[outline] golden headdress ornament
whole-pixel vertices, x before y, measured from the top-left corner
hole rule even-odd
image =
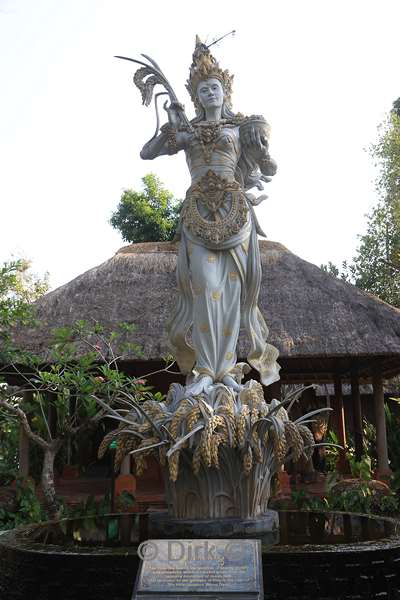
[[[200,40],[199,36],[196,36],[196,46],[193,54],[193,58],[189,76],[186,87],[196,108],[200,108],[200,104],[197,95],[197,88],[200,82],[210,78],[216,78],[222,83],[224,90],[224,96],[225,102],[230,109],[231,107],[231,100],[233,75],[230,75],[228,70],[222,70],[216,60],[210,52],[208,47]]]

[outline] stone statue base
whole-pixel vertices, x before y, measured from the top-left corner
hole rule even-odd
[[[178,519],[170,516],[166,513],[153,513],[149,515],[149,538],[158,539],[249,539],[256,538],[261,540],[262,544],[269,545],[276,545],[279,541],[279,513],[271,509],[256,518],[246,519],[238,517],[228,517],[216,519]]]
[[[171,384],[165,405],[167,414],[172,416],[165,424],[174,441],[171,448],[166,453],[162,466],[169,514],[172,518],[182,520],[218,520],[235,518],[239,520],[253,519],[258,520],[261,515],[268,514],[268,503],[271,493],[272,478],[282,462],[282,457],[277,453],[284,429],[284,419],[288,415],[276,399],[269,404],[265,403],[262,385],[251,379],[244,385],[237,383],[238,391],[221,383],[213,384],[210,389],[196,396],[189,393],[189,389],[177,384]]]

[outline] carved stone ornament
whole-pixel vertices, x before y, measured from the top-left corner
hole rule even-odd
[[[228,182],[210,169],[199,182],[189,188],[182,210],[182,221],[192,234],[205,242],[216,244],[223,242],[239,232],[246,223],[248,218],[248,209],[245,196],[238,182],[234,181]],[[221,214],[221,208],[230,206],[226,215]],[[202,216],[199,206],[203,208],[203,213],[208,217]]]
[[[218,63],[211,53],[208,47],[196,35],[196,44],[189,76],[186,87],[196,108],[200,108],[199,101],[197,95],[197,88],[200,81],[213,77],[219,80],[223,85],[225,93],[225,101],[229,107],[231,105],[232,85],[233,77],[228,70],[221,69]]]
[[[276,400],[266,403],[261,383],[251,380],[243,385],[239,392],[220,383],[214,385],[208,395],[190,396],[180,384],[172,383],[165,401],[148,400],[135,407],[130,399],[131,409],[128,413],[117,409],[119,428],[106,434],[99,448],[99,458],[103,456],[112,440],[117,440],[115,467],[119,468],[125,456],[132,455],[136,466],[136,475],[141,476],[147,465],[146,460],[150,455],[158,459],[165,477],[167,502],[170,516],[180,519],[217,519],[229,517],[256,518],[267,512],[271,489],[272,479],[288,458],[298,461],[302,455],[308,461],[314,450],[314,436],[305,424],[316,412],[311,413],[292,421],[287,411],[298,399],[305,388],[300,387],[289,393],[281,403]],[[238,380],[247,371],[241,363],[235,369]],[[317,413],[331,409],[322,408]]]

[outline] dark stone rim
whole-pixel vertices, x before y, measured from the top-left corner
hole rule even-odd
[[[395,518],[340,511],[283,510],[278,513],[316,514],[347,515],[347,516],[362,517],[389,523],[397,527],[398,532],[391,536],[377,540],[373,540],[343,544],[328,544],[324,545],[312,544],[306,544],[302,546],[288,545],[277,546],[268,550],[268,554],[272,557],[282,555],[301,555],[305,553],[317,555],[337,553],[341,555],[368,552],[382,551],[400,548],[400,520]],[[68,546],[62,547],[58,545],[41,543],[27,538],[26,534],[53,523],[51,522],[44,522],[26,526],[22,526],[14,530],[0,531],[0,547],[23,552],[36,554],[64,556],[84,555],[93,557],[132,555],[136,555],[138,544],[127,546]],[[125,514],[108,514],[93,518],[121,517]],[[85,520],[84,516],[80,519],[73,519],[74,521]],[[72,519],[60,519],[61,523]],[[130,516],[136,513],[124,513]]]

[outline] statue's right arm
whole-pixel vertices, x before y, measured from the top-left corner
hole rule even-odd
[[[143,147],[140,153],[140,157],[144,160],[151,160],[162,155],[171,155],[176,153],[185,148],[185,145],[187,134],[184,132],[174,130],[168,134],[168,128],[162,128],[161,133],[147,142]]]

